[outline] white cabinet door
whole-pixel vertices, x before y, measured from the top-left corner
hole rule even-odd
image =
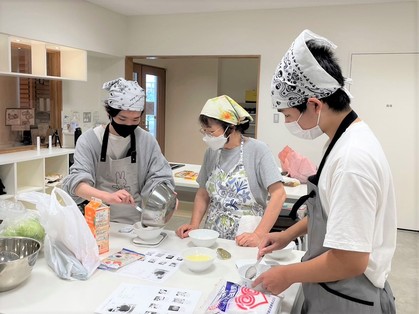
[[[419,121],[418,98],[417,92],[419,88],[418,76],[419,54],[353,54],[351,64],[351,77],[354,83],[349,88],[354,97],[352,101],[352,107],[365,122],[372,128],[382,145],[391,166],[395,184],[398,215],[398,228],[419,230],[419,215],[417,210],[419,202],[419,182],[418,165],[419,147],[418,142],[419,136],[418,125]]]

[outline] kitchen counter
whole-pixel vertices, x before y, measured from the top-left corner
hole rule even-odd
[[[172,170],[174,179],[175,180],[176,190],[191,192],[196,192],[199,186],[195,180],[191,179],[187,179],[176,177],[176,174],[182,171],[191,171],[199,173],[201,166],[196,164],[184,164],[184,166],[176,168]],[[295,187],[284,186],[286,192],[288,201],[297,200],[302,196],[307,194],[307,184],[301,184]]]
[[[31,277],[21,285],[12,290],[0,293],[0,312],[10,314],[21,314],[78,313],[82,314],[93,313],[112,293],[121,283],[161,286],[201,291],[201,296],[194,313],[203,313],[202,306],[220,279],[227,280],[239,283],[240,279],[234,262],[241,259],[255,259],[257,248],[238,247],[233,240],[218,239],[214,249],[219,246],[231,252],[232,258],[228,260],[221,260],[217,259],[210,269],[201,273],[194,273],[188,270],[183,264],[165,281],[160,283],[121,275],[113,272],[98,270],[86,281],[69,281],[61,279],[48,267],[42,251],[34,267]],[[157,249],[179,253],[184,249],[192,246],[191,239],[179,239],[172,231],[164,230],[169,236],[156,248],[147,248],[135,246],[131,241],[134,235],[119,233],[118,230],[125,225],[111,223],[110,253],[115,253],[123,248],[127,248],[139,252],[145,252],[151,249]],[[285,291],[283,300],[281,313],[295,313],[299,311],[292,307],[300,303],[300,284],[294,284]],[[294,250],[287,260],[277,260],[282,264],[298,262],[305,252]],[[102,260],[108,254],[104,254],[100,256]]]

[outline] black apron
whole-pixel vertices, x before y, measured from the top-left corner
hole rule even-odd
[[[139,192],[138,179],[138,172],[136,148],[136,141],[134,132],[131,133],[131,146],[127,153],[125,158],[114,160],[106,155],[107,151],[109,136],[109,123],[106,128],[103,136],[100,160],[96,172],[96,188],[112,193],[122,189],[129,191],[138,205],[141,201],[141,197]],[[127,204],[110,204],[110,217],[113,222],[132,224],[141,220],[141,214],[134,206]]]
[[[364,274],[361,275],[353,278],[333,282],[323,283],[303,283],[304,302],[301,313],[328,313],[335,314],[354,313],[358,314],[365,313],[396,313],[394,299],[389,283],[385,283],[384,289],[377,288],[372,284]],[[337,130],[323,157],[316,175],[309,177],[307,183],[308,191],[308,195],[304,196],[298,201],[293,209],[299,207],[302,203],[306,203],[308,211],[308,249],[301,261],[306,261],[315,258],[330,249],[323,246],[326,231],[327,217],[322,207],[318,192],[318,182],[324,165],[328,156],[335,144],[348,127],[356,120],[357,116],[355,112],[351,111],[344,119]]]

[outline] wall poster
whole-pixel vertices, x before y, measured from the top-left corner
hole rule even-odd
[[[16,128],[21,129],[25,129],[29,130],[31,125],[35,125],[35,112],[34,108],[8,108],[7,107],[5,117],[6,115],[5,123],[7,126],[11,126],[16,129]]]

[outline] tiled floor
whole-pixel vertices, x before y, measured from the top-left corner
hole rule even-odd
[[[388,280],[390,284],[396,299],[396,303],[397,313],[402,314],[414,314],[419,313],[419,232],[399,230],[398,233],[397,247],[393,261],[392,272]],[[166,227],[167,229],[174,230],[182,224],[188,222],[192,208],[192,203],[182,203],[177,211]]]
[[[398,233],[397,247],[393,261],[392,271],[388,279],[396,299],[396,303],[397,313],[404,314],[414,314],[419,313],[419,232],[399,230]]]

